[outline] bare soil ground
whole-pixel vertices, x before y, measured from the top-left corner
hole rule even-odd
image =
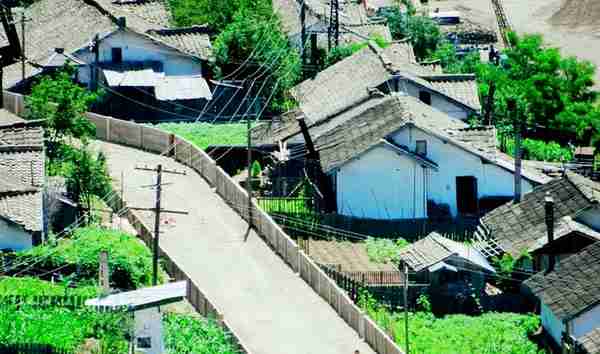
[[[543,34],[546,41],[549,45],[560,48],[564,54],[575,56],[581,59],[590,61],[600,68],[600,0],[503,0],[504,7],[510,22],[518,33],[538,33]],[[495,17],[489,0],[430,0],[429,9],[438,8],[442,11],[457,10],[461,12],[472,21],[487,26],[495,26]],[[600,69],[596,75],[596,88],[600,88]]]

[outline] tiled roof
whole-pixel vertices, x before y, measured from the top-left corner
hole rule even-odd
[[[566,176],[537,187],[531,192],[524,195],[520,203],[510,202],[493,210],[482,218],[481,222],[494,242],[498,244],[502,251],[518,256],[524,251],[533,251],[541,247],[540,242],[546,230],[544,202],[547,192],[553,197],[555,205],[554,215],[558,227],[561,221],[564,217],[573,217],[580,212],[591,207],[597,203],[597,199],[600,189],[600,185],[574,173],[567,172]]]
[[[436,110],[412,97],[394,94],[381,98],[375,98],[371,100],[372,107],[362,111],[357,111],[356,114],[334,128],[330,129],[315,140],[315,145],[320,154],[323,170],[328,171],[339,166],[361,154],[376,145],[381,144],[381,140],[409,123],[437,130],[441,132],[445,129],[458,129],[467,127],[465,123]]]
[[[399,255],[400,260],[406,263],[410,268],[416,272],[419,272],[450,257],[453,253],[436,240],[437,234],[434,233],[402,249]]]
[[[594,329],[578,339],[577,341],[581,346],[584,350],[584,354],[600,354],[600,327]]]
[[[213,50],[210,40],[208,28],[201,26],[192,26],[194,27],[172,29],[154,30],[149,31],[148,34],[169,45],[180,50],[185,53],[198,57],[204,60],[210,60],[213,56]]]
[[[557,318],[564,321],[574,318],[600,302],[600,261],[600,242],[596,242],[587,247],[580,252],[561,261],[558,268],[550,272],[541,272],[528,279],[525,284],[553,313]]]
[[[42,231],[42,188],[44,180],[44,166],[43,131],[38,123],[27,123],[20,122],[10,125],[0,125],[0,216],[22,226],[29,231]]]
[[[141,32],[145,32],[154,28],[159,28],[168,27],[170,18],[169,11],[164,0],[95,0],[99,5],[113,16],[117,18],[122,17],[126,17],[127,26]]]
[[[477,110],[481,110],[481,105],[479,97],[479,93],[475,75],[432,75],[423,77],[433,88],[450,96],[461,102],[470,106]]]

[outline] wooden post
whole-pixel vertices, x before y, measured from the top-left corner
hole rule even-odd
[[[157,172],[156,189],[155,212],[155,220],[153,250],[153,273],[152,284],[157,286],[158,261],[159,247],[160,223],[161,201],[162,184],[161,186],[162,172],[162,165],[158,164],[156,171]]]
[[[21,48],[22,46],[21,60],[22,80],[25,80],[25,75],[26,77],[25,70],[25,57],[26,53],[25,46],[25,21],[26,23],[25,14],[25,10],[23,9],[21,16],[21,31],[22,43]]]
[[[107,292],[110,290],[109,279],[108,256],[108,252],[106,251],[102,251],[99,255],[99,284],[103,291]]]
[[[409,335],[408,324],[409,326],[408,319],[408,288],[409,284],[408,279],[408,266],[406,263],[404,266],[404,273],[405,277],[404,282],[404,301],[405,323],[405,342],[406,354],[409,354]]]
[[[248,201],[247,199],[248,207],[248,226],[250,230],[252,227],[252,184],[251,186],[252,178],[251,174],[252,172],[252,154],[251,147],[252,149],[251,132],[251,122],[249,118],[247,120],[247,174],[248,172],[247,181],[247,191],[248,197],[247,195]]]

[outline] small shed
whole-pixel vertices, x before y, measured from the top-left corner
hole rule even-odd
[[[104,310],[115,310],[128,309],[128,311],[133,312],[135,325],[135,331],[134,340],[136,351],[147,354],[162,354],[164,351],[164,347],[162,331],[162,323],[161,306],[181,301],[186,297],[187,291],[187,281],[181,281],[163,285],[151,287],[90,299],[84,303],[88,306]]]

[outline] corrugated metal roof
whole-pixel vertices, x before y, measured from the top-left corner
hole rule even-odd
[[[140,289],[132,291],[123,292],[102,297],[86,300],[85,304],[92,307],[119,308],[128,308],[132,310],[157,306],[180,301],[187,295],[187,281],[180,281],[172,283]]]
[[[157,72],[150,68],[146,68],[138,69],[133,68],[122,70],[114,69],[103,69],[104,76],[109,86],[114,87],[155,87],[164,77],[164,72]]]
[[[170,77],[165,77],[158,81],[155,90],[156,99],[165,101],[172,100],[205,99],[210,100],[213,98],[208,84],[204,78],[200,76],[168,76]]]

